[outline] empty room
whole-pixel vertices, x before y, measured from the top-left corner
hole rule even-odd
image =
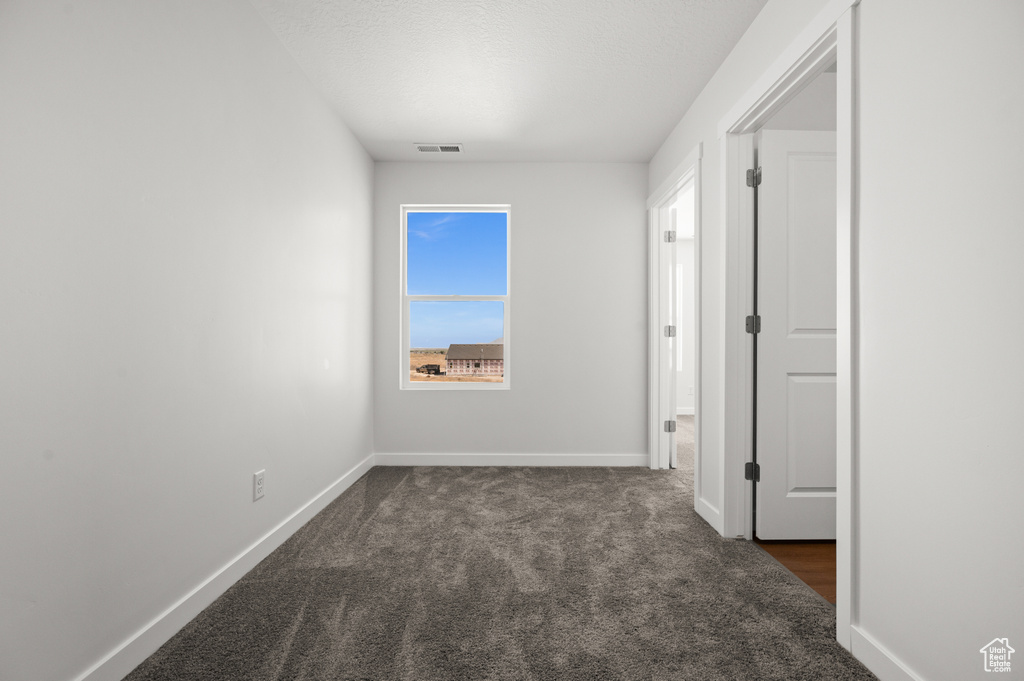
[[[1024,476],[1023,225],[1016,199],[1024,142],[1009,129],[1024,108],[1024,5],[1016,0],[606,0],[409,0],[0,0],[0,463],[9,483],[0,495],[0,681],[750,679],[944,681],[1024,674],[1024,500],[1015,483]]]

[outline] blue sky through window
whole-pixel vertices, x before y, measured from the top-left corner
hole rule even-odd
[[[411,212],[407,214],[407,294],[412,295],[505,295],[507,291],[507,214],[503,212],[495,213],[453,212],[443,213]]]
[[[465,344],[490,343],[503,337],[503,303],[499,301],[475,301],[441,302],[411,301],[410,306],[410,348],[446,348],[452,343]]]
[[[507,214],[503,212],[408,212],[407,217],[407,294],[412,295],[507,295]],[[410,301],[410,348],[444,348],[453,343],[490,343],[504,336],[503,302],[494,301],[428,302]]]

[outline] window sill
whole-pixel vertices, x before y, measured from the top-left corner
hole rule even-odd
[[[401,390],[415,391],[448,390],[474,390],[478,391],[509,390],[510,386],[508,380],[500,383],[494,382],[453,382],[431,381],[412,381],[405,383],[401,386]]]

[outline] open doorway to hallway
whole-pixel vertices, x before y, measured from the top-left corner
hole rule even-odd
[[[700,513],[701,387],[701,306],[700,167],[701,149],[699,145],[677,169],[674,176],[648,199],[649,235],[649,440],[651,468],[676,468],[678,464],[677,435],[677,416],[693,416],[694,443],[691,464],[695,470],[695,507]]]
[[[696,404],[695,391],[697,352],[695,222],[695,183],[690,181],[677,194],[671,209],[673,214],[672,222],[676,233],[672,286],[674,298],[673,305],[675,333],[673,366],[677,423],[675,455],[671,463],[672,468],[679,467],[678,457],[689,457],[688,466],[693,466]]]
[[[771,118],[795,99],[815,78],[835,65],[836,158],[835,263],[836,302],[835,439],[836,639],[848,650],[853,647],[853,613],[858,601],[858,525],[856,513],[857,483],[858,350],[859,346],[857,233],[859,220],[855,201],[858,173],[856,127],[857,88],[855,44],[857,4],[843,0],[824,10],[719,120],[718,131],[723,183],[720,189],[724,246],[724,295],[718,308],[724,316],[723,359],[714,378],[723,391],[723,443],[718,461],[721,496],[720,533],[728,537],[754,538],[752,495],[757,462],[753,460],[753,350],[757,317],[752,316],[753,192],[747,182],[756,167],[752,138]],[[752,321],[755,333],[746,331]],[[698,449],[699,460],[706,450]]]
[[[760,128],[754,139],[758,171],[754,260],[755,308],[759,327],[754,338],[755,365],[754,415],[753,540],[828,601],[836,602],[836,128],[837,94],[834,64],[812,80]]]

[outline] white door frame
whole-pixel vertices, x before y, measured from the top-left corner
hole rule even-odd
[[[669,467],[671,455],[666,446],[667,439],[663,426],[665,420],[676,420],[675,410],[662,403],[661,393],[665,376],[664,368],[672,364],[668,358],[669,346],[664,335],[660,308],[661,290],[672,278],[669,272],[663,271],[661,252],[663,233],[668,227],[662,218],[663,210],[673,201],[680,190],[692,181],[694,185],[694,243],[695,349],[695,480],[699,479],[696,469],[699,465],[701,404],[701,360],[701,321],[700,194],[700,163],[703,145],[698,145],[655,192],[648,199],[649,286],[648,290],[649,356],[649,464],[652,469]],[[700,496],[695,493],[695,501]]]
[[[859,0],[832,0],[720,122],[718,130],[722,157],[722,214],[724,218],[726,294],[723,300],[725,325],[725,445],[720,463],[723,474],[723,536],[751,538],[750,485],[743,477],[744,463],[750,460],[753,435],[751,422],[752,388],[751,336],[745,332],[744,319],[751,309],[752,199],[744,179],[752,157],[752,134],[834,60],[837,65],[837,543],[837,641],[846,648],[851,649],[851,627],[857,623],[857,489],[858,303],[856,184],[856,6]]]

